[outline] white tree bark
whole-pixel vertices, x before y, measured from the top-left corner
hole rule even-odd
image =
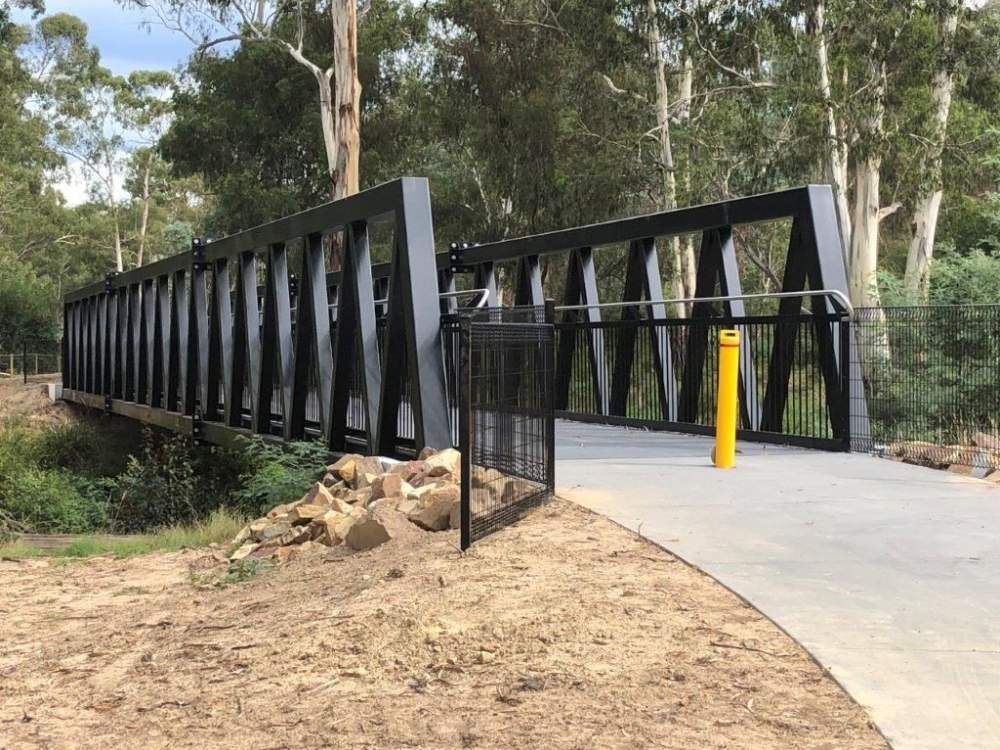
[[[677,120],[679,124],[685,125],[689,123],[690,119],[694,77],[692,57],[685,48],[679,85],[680,104],[677,109]],[[697,267],[697,259],[695,251],[695,241],[693,235],[686,235],[682,240],[683,275],[684,287],[683,297],[690,298],[694,296],[696,287]],[[691,171],[690,166],[683,173],[685,195],[691,197]],[[686,312],[691,312],[689,304]],[[689,156],[689,165],[692,163]]]
[[[334,158],[331,167],[332,195],[336,199],[356,193],[359,189],[360,124],[360,101],[361,87],[357,72],[357,18],[355,0],[334,0],[331,6],[333,27],[334,55],[333,78],[335,86],[334,135]]]
[[[669,111],[669,90],[666,72],[666,63],[663,53],[655,0],[647,0],[648,26],[647,34],[650,53],[655,62],[655,75],[656,91],[655,110],[657,126],[658,160],[662,177],[661,210],[669,210],[677,207],[677,191],[675,167],[671,139]],[[672,296],[676,298],[683,298],[687,296],[685,290],[685,275],[680,238],[675,236],[670,238],[668,249]],[[676,315],[682,318],[688,316],[684,304],[677,304]]]
[[[143,178],[143,191],[141,199],[142,208],[138,240],[138,248],[136,258],[136,267],[142,266],[144,262],[145,248],[148,230],[148,224],[151,200],[151,190],[150,188],[153,157],[151,150],[144,165]]]
[[[114,250],[116,262],[116,270],[120,272],[124,271],[123,254],[121,239],[121,234],[117,215],[114,216]]]
[[[938,34],[940,47],[938,65],[933,78],[931,100],[934,114],[933,127],[925,162],[921,193],[918,199],[912,224],[912,237],[907,260],[904,282],[908,290],[917,295],[926,296],[930,266],[932,261],[938,217],[943,195],[942,170],[942,156],[946,136],[953,90],[952,58],[954,53],[954,40],[961,4],[961,0],[939,0]]]
[[[833,190],[842,242],[845,249],[851,241],[851,221],[847,190],[848,182],[848,153],[847,144],[843,139],[833,105],[827,43],[825,29],[825,0],[816,0],[810,10],[810,25],[815,41],[819,80],[819,91],[823,104],[824,123],[826,144],[824,159],[824,169],[826,178]]]
[[[849,248],[848,267],[849,286],[852,303],[856,306],[876,306],[880,304],[876,278],[880,222],[883,217],[880,202],[880,174],[882,158],[883,123],[887,82],[886,64],[877,58],[877,45],[873,43],[868,62],[871,104],[868,112],[860,124],[860,133],[863,143],[855,168],[855,196],[853,220],[853,232]]]
[[[858,161],[855,172],[856,176],[853,233],[850,245],[848,269],[851,301],[856,306],[878,306],[879,300],[876,279],[880,216],[880,177],[881,155],[873,154]]]
[[[167,28],[182,33],[203,51],[218,45],[234,42],[267,43],[280,45],[291,57],[310,71],[317,83],[323,144],[329,172],[331,197],[338,199],[357,192],[359,187],[360,123],[360,84],[357,73],[357,15],[356,0],[332,0],[330,7],[333,42],[333,62],[325,68],[306,57],[304,51],[305,27],[304,0],[283,0],[271,14],[267,16],[267,0],[230,0],[212,5],[212,10],[202,13],[228,32],[207,41],[201,36],[201,18],[184,13],[185,3],[181,0],[132,0],[139,5],[152,11]],[[277,25],[290,16],[296,19],[296,40],[288,41],[278,35]]]

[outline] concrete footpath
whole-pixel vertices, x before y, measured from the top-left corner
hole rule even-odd
[[[668,548],[738,592],[799,640],[864,707],[897,750],[1000,750],[1000,486],[877,458],[740,443],[735,470],[717,470],[709,464],[709,438],[558,422],[556,484],[561,494],[617,521]]]

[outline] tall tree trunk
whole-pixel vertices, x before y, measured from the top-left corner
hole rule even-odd
[[[354,0],[334,0],[331,6],[333,24],[334,60],[333,72],[334,94],[334,154],[330,168],[332,197],[336,200],[359,191],[360,116],[360,101],[361,87],[357,71],[357,14]]]
[[[120,228],[117,214],[115,214],[114,221],[114,249],[116,264],[116,270],[119,272],[124,272],[123,253]]]
[[[848,261],[849,284],[851,300],[857,306],[876,306],[880,305],[876,277],[880,222],[882,218],[880,199],[880,177],[883,143],[883,123],[887,82],[886,63],[878,58],[877,44],[873,42],[868,62],[871,103],[870,108],[860,125],[861,144],[855,170],[855,199],[852,234]]]
[[[690,122],[690,118],[693,89],[693,62],[690,54],[685,50],[683,57],[679,86],[680,103],[677,110],[677,119],[679,124],[687,126]],[[682,241],[683,272],[684,282],[684,297],[689,298],[693,297],[696,289],[697,261],[695,250],[695,241],[693,235],[686,235]],[[689,206],[691,199],[691,169],[690,165],[694,163],[691,157],[691,151],[694,147],[694,140],[690,138],[688,154],[688,168],[683,172],[684,194]],[[687,312],[690,312],[691,306],[687,305]]]
[[[942,170],[942,154],[946,136],[953,90],[953,70],[954,40],[961,0],[938,0],[938,31],[940,48],[937,68],[933,79],[931,99],[934,112],[933,127],[925,162],[920,193],[912,222],[912,237],[907,260],[904,280],[906,288],[915,295],[926,296],[930,265],[932,261],[938,217],[943,195]]]
[[[851,222],[847,191],[848,178],[847,171],[847,147],[839,128],[832,101],[828,54],[825,30],[825,0],[816,0],[809,11],[809,28],[814,35],[819,78],[818,83],[823,109],[826,146],[824,157],[824,172],[834,194],[838,220],[843,245],[846,250],[851,240]]]
[[[853,304],[857,306],[878,306],[879,300],[876,278],[880,217],[880,178],[881,156],[877,153],[859,159],[855,171],[855,200],[852,236],[848,263],[850,295]]]
[[[144,166],[143,180],[142,209],[139,234],[138,238],[139,242],[136,260],[136,266],[139,267],[143,265],[146,240],[147,236],[149,214],[151,198],[150,197],[150,187],[152,163],[153,157],[151,151]]]
[[[662,189],[660,203],[662,210],[669,210],[677,207],[677,189],[675,168],[671,140],[669,112],[669,91],[666,72],[666,64],[661,46],[661,39],[657,16],[655,0],[647,0],[648,26],[648,42],[651,55],[655,62],[656,101],[655,108],[657,127],[658,156],[659,166],[662,177]],[[672,298],[686,298],[685,279],[680,238],[675,236],[670,238],[668,251],[671,276]],[[676,309],[677,317],[686,317],[687,312],[683,304],[677,304]]]

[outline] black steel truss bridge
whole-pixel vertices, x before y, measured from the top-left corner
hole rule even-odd
[[[559,302],[549,307],[554,333],[554,412],[566,418],[694,432],[709,432],[713,427],[716,337],[722,327],[742,330],[740,437],[845,451],[853,436],[868,430],[864,396],[849,392],[855,361],[843,250],[829,187],[811,186],[485,244],[453,243],[447,252],[436,253],[428,181],[409,177],[219,240],[194,242],[189,252],[121,273],[67,294],[64,301],[63,392],[65,399],[222,445],[253,434],[276,440],[322,439],[333,450],[399,455],[458,443],[460,370],[455,344],[461,316],[470,305],[542,307],[550,296]],[[738,245],[743,228],[770,222],[789,235],[780,290],[767,295],[744,294]],[[692,234],[700,242],[695,297],[688,301],[665,300],[661,256],[666,240]],[[598,267],[611,268],[618,283],[599,283]],[[328,272],[332,253],[339,256],[339,271]],[[617,288],[612,299],[600,299],[601,288]]]

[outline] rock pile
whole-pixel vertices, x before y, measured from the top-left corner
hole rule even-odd
[[[987,479],[994,482],[1000,482],[1000,437],[980,432],[973,435],[967,445],[945,445],[922,441],[903,441],[891,443],[884,452],[887,457],[900,461]]]
[[[234,550],[230,556],[231,562],[249,558],[287,560],[306,549],[344,545],[357,551],[370,549],[390,540],[419,534],[423,531],[440,531],[458,527],[460,516],[460,453],[451,448],[438,452],[424,450],[418,460],[400,462],[390,459],[349,454],[327,467],[326,475],[295,502],[273,508],[268,514],[244,527],[233,541]]]

